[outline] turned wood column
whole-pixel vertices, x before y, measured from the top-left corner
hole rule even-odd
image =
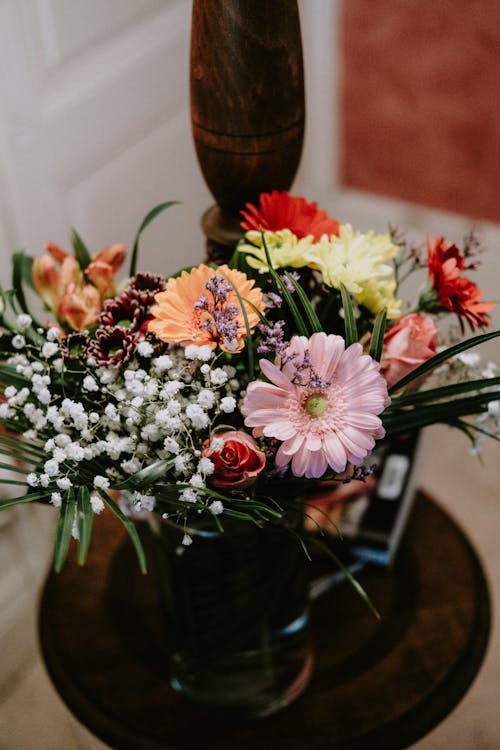
[[[209,257],[219,260],[229,255],[242,231],[239,226],[239,212],[247,201],[255,202],[261,192],[289,189],[298,167],[302,148],[305,115],[302,52],[298,9],[296,0],[193,0],[190,89],[192,129],[197,155],[204,178],[217,203],[202,216],[202,226],[207,238],[207,249]]]

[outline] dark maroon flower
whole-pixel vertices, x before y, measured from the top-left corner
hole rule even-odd
[[[91,341],[88,347],[87,354],[95,360],[97,366],[120,366],[128,362],[134,353],[138,342],[138,334],[134,331],[130,331],[120,327],[108,328],[102,328],[97,330],[95,340]]]
[[[61,352],[64,358],[71,360],[81,360],[86,357],[90,340],[86,334],[78,333],[73,333],[59,339]]]
[[[132,278],[124,295],[132,299],[135,299],[143,305],[150,305],[154,303],[154,295],[165,289],[165,282],[162,276],[148,273],[139,273]]]
[[[139,301],[124,293],[119,299],[111,299],[106,301],[103,311],[100,313],[99,320],[100,327],[106,326],[117,327],[133,330],[137,330],[142,324],[144,316]]]

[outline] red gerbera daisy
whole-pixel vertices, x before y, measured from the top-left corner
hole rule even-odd
[[[457,246],[447,241],[443,237],[439,237],[434,240],[433,246],[427,238],[427,253],[429,274],[432,287],[436,292],[440,303],[443,307],[457,314],[461,322],[464,317],[472,327],[486,327],[489,323],[487,312],[495,308],[495,303],[482,301],[482,292],[475,283],[461,275],[465,267],[464,257]]]
[[[325,211],[318,208],[316,202],[309,203],[302,197],[290,196],[287,191],[280,192],[275,190],[270,193],[262,193],[259,197],[259,208],[250,203],[246,204],[246,211],[242,209],[241,213],[245,220],[240,223],[245,230],[262,230],[277,231],[284,229],[290,229],[299,239],[308,235],[313,235],[314,241],[318,241],[323,234],[330,236],[339,234],[339,222],[329,217]]]

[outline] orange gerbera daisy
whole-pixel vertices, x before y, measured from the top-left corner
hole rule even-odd
[[[213,349],[218,345],[225,352],[237,352],[243,349],[246,332],[245,321],[235,288],[243,301],[250,329],[254,329],[259,322],[259,318],[252,306],[263,312],[264,306],[261,290],[243,273],[224,265],[215,270],[203,264],[188,272],[184,270],[179,277],[168,279],[165,290],[155,295],[156,304],[151,309],[152,318],[147,329],[163,341],[173,344],[195,344],[199,346],[206,345]]]
[[[323,234],[330,236],[339,234],[339,222],[329,217],[325,211],[318,208],[316,202],[309,203],[302,197],[290,196],[287,191],[280,192],[275,190],[270,193],[262,193],[259,197],[259,208],[250,203],[246,204],[246,211],[242,209],[241,213],[245,220],[240,223],[245,230],[266,230],[275,232],[284,229],[288,229],[299,238],[312,235],[315,242],[319,240]]]

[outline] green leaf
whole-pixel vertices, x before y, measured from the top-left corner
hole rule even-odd
[[[91,263],[91,256],[87,247],[74,228],[71,231],[71,241],[73,248],[75,257],[82,271],[86,269]]]
[[[308,337],[308,333],[307,328],[296,304],[292,296],[288,290],[284,282],[274,269],[263,231],[261,235],[270,274],[278,290],[283,297],[293,318],[299,334]]]
[[[254,374],[254,363],[253,340],[246,308],[244,301],[239,291],[236,286],[232,284],[226,276],[224,276],[230,285],[237,298],[242,314],[245,326],[247,339],[246,344],[246,351],[248,359],[248,370],[250,378],[252,378]]]
[[[293,286],[301,302],[309,322],[312,332],[323,332],[323,328],[320,321],[305,292],[301,285],[299,284],[289,272],[285,270],[285,276]]]
[[[22,452],[22,448],[20,449],[14,448],[12,446],[10,451],[0,448],[0,454],[5,455],[9,457],[14,461],[18,461],[29,464],[38,465],[40,462],[40,457],[34,458],[29,456],[25,453]],[[0,445],[2,444],[0,441]]]
[[[14,464],[10,464],[2,462],[0,462],[0,468],[20,474],[27,475],[31,473],[31,469],[28,469]]]
[[[155,218],[165,210],[174,205],[178,205],[180,201],[168,201],[157,205],[149,212],[143,220],[136,234],[132,253],[129,276],[131,277],[135,276],[140,236],[143,232]]]
[[[23,284],[25,281],[25,267],[27,257],[23,251],[20,251],[13,254],[12,259],[12,287],[20,307],[23,312],[29,314],[29,310],[26,301],[23,288]],[[30,257],[30,266],[33,261]]]
[[[368,595],[363,588],[348,569],[328,546],[316,538],[311,536],[310,541],[314,544],[326,554],[334,561],[350,584],[364,602],[375,617],[380,620],[380,614],[371,601]]]
[[[430,389],[413,392],[406,392],[393,397],[391,407],[395,409],[443,399],[470,391],[475,391],[487,393],[489,389],[500,384],[500,376],[497,377],[467,381],[445,385]]]
[[[387,407],[382,416],[382,421],[388,432],[393,434],[422,427],[439,422],[447,424],[454,424],[459,417],[482,413],[487,409],[490,402],[500,399],[500,391],[494,391],[474,395],[466,398],[452,399],[447,402],[434,403],[429,405],[421,404],[409,409]]]
[[[421,365],[394,384],[389,390],[389,393],[396,392],[413,380],[430,371],[440,364],[462,352],[481,344],[494,338],[500,336],[500,330],[479,335],[450,347],[427,360]]]
[[[359,338],[358,335],[356,322],[351,298],[344,284],[340,284],[340,288],[342,299],[342,304],[344,312],[344,317],[346,341],[346,347],[354,343],[358,342]]]
[[[145,485],[150,486],[156,482],[163,479],[168,470],[174,466],[175,459],[160,459],[135,473],[119,484],[115,489],[124,490],[131,490]]]
[[[23,440],[6,433],[0,435],[0,443],[12,449],[14,458],[21,453],[30,455],[40,460],[45,457],[44,451],[33,446]]]
[[[379,363],[382,355],[387,314],[387,310],[385,309],[378,313],[373,329],[369,352],[370,356]]]
[[[33,502],[47,498],[46,492],[42,493],[29,493],[13,498],[9,498],[0,500],[0,511],[14,506],[20,504],[25,504]],[[1,483],[10,484],[12,483],[6,481]]]
[[[87,486],[81,486],[78,488],[77,503],[77,516],[78,538],[78,561],[79,565],[83,565],[87,557],[91,536],[93,521],[93,512],[90,500],[90,494]]]
[[[145,574],[147,570],[146,560],[144,550],[140,538],[134,525],[123,513],[115,502],[104,491],[100,490],[100,493],[106,504],[117,518],[121,521],[129,535],[134,545],[139,562],[141,572]]]
[[[73,524],[75,513],[75,500],[73,487],[63,496],[61,506],[59,510],[55,540],[54,568],[56,572],[60,572],[63,566],[67,556],[72,533]]]
[[[10,365],[1,363],[0,366],[0,381],[8,385],[13,385],[18,389],[30,386],[30,381],[20,374],[16,372],[15,368]]]

